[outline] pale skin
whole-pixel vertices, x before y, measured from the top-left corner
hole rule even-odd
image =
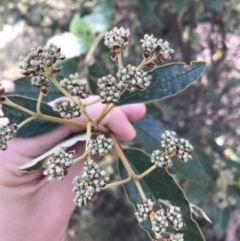
[[[78,163],[71,168],[63,181],[54,181],[50,182],[43,175],[43,170],[27,174],[18,171],[18,167],[26,163],[50,149],[62,140],[75,133],[84,132],[79,128],[65,125],[52,132],[41,136],[25,139],[14,139],[8,142],[8,150],[0,152],[0,236],[1,241],[62,241],[64,240],[66,229],[71,215],[75,207],[73,200],[75,194],[72,191],[72,181],[74,177],[80,173],[83,162]],[[130,123],[139,119],[145,115],[145,106],[142,104],[134,104],[115,108],[102,120],[101,124],[111,130],[118,140],[123,141],[131,141],[135,136],[135,131]],[[86,108],[91,118],[97,118],[103,108],[102,103],[98,103]],[[79,156],[83,154],[85,146],[84,141],[71,148],[76,150],[76,155]],[[84,115],[75,120],[82,122],[86,122]]]

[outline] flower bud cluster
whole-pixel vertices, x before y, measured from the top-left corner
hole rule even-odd
[[[147,75],[147,73],[141,70],[136,68],[136,67],[129,64],[125,67],[120,68],[117,73],[117,78],[121,81],[123,82],[125,89],[126,87],[129,92],[134,92],[138,90],[143,90],[147,88],[150,85],[152,77],[151,75]]]
[[[177,144],[178,148],[178,152],[177,154],[179,155],[177,155],[180,160],[184,162],[186,162],[190,159],[192,159],[192,156],[189,154],[193,151],[193,147],[189,142],[189,141],[182,138],[181,138]]]
[[[41,91],[45,96],[48,92],[48,87],[50,86],[51,82],[49,79],[44,76],[33,76],[31,80],[32,85],[38,88],[40,88]]]
[[[188,160],[192,159],[192,156],[189,154],[193,151],[193,147],[189,142],[189,141],[182,138],[180,139],[176,138],[176,133],[172,131],[166,131],[162,134],[161,139],[162,137],[161,146],[166,149],[167,153],[167,155],[170,155],[175,154],[178,158],[181,161],[186,163]]]
[[[168,228],[168,221],[165,213],[164,210],[158,210],[154,215],[154,220],[152,222],[152,230],[157,233],[165,233],[166,231],[167,226]]]
[[[214,194],[213,198],[214,204],[215,202],[218,207],[218,208],[223,209],[227,208],[226,207],[235,205],[237,201],[234,197],[226,195],[228,194],[226,193],[222,190],[220,191],[215,194]]]
[[[89,93],[87,87],[87,80],[85,79],[80,79],[79,75],[77,72],[74,76],[72,73],[69,77],[69,79],[67,78],[65,78],[61,81],[60,82],[61,87],[65,89],[73,96],[78,96],[83,99],[87,98],[89,95]]]
[[[113,148],[113,142],[111,138],[107,138],[103,135],[99,135],[96,140],[89,140],[87,145],[88,151],[91,155],[95,155],[100,154],[98,155],[103,156],[110,152]]]
[[[151,199],[146,199],[143,203],[137,204],[137,212],[135,214],[138,221],[139,222],[141,222],[145,220],[149,219],[150,215],[150,213],[154,210],[155,206],[155,203],[150,200]]]
[[[84,163],[83,169],[81,175],[76,177],[73,181],[73,187],[74,185],[73,191],[77,192],[76,193],[76,196],[74,200],[74,203],[79,206],[83,206],[87,204],[92,204],[93,202],[97,197],[97,193],[101,191],[105,186],[108,181],[110,180],[109,176],[107,172],[99,168],[98,164],[96,163],[92,160],[89,160]]]
[[[168,131],[168,130],[164,132],[161,136],[161,145],[164,149],[165,147],[167,152],[170,156],[173,152],[174,154],[177,150],[177,146],[178,138],[176,138],[176,133],[173,131]]]
[[[155,52],[157,56],[157,59],[160,61],[164,61],[168,59],[171,59],[171,57],[174,52],[174,50],[173,49],[169,47],[169,44],[166,40],[164,43],[162,39],[159,39],[157,42],[158,47],[156,48]]]
[[[63,100],[59,99],[60,100],[56,100],[54,104],[53,111],[59,114],[60,114],[61,117],[67,119],[71,119],[77,117],[81,115],[80,109],[78,105],[74,103],[67,100]]]
[[[32,75],[35,76],[39,75],[39,71],[44,71],[44,65],[45,65],[49,67],[53,65],[58,59],[62,60],[66,57],[62,54],[61,53],[61,49],[57,46],[51,43],[47,48],[43,48],[39,47],[37,49],[33,48],[32,48],[30,53],[25,57],[21,57],[20,60],[22,61],[19,67],[21,70],[21,74],[28,76]],[[60,67],[56,67],[58,68],[52,68],[52,72],[55,73],[60,72],[62,68]]]
[[[116,83],[116,78],[109,74],[108,75],[98,79],[98,83],[97,83],[99,90],[100,93],[99,93],[101,100],[102,103],[107,104],[113,103],[113,104],[117,103],[118,100],[120,96],[120,92],[121,90],[120,85]]]
[[[174,52],[174,50],[170,48],[169,49],[169,44],[166,40],[164,43],[162,39],[153,38],[155,37],[152,35],[145,34],[143,39],[141,40],[140,41],[143,51],[143,57],[147,59],[150,58],[151,54],[154,53],[159,61],[164,61],[168,59],[171,59],[171,57]],[[154,67],[155,65],[153,61],[150,66],[146,65],[149,67]]]
[[[170,239],[166,240],[169,241],[184,241],[183,234],[178,233],[176,234],[170,234]]]
[[[7,149],[7,141],[14,138],[16,136],[17,130],[17,125],[15,124],[13,125],[0,125],[0,150],[4,150],[3,151]]]
[[[227,164],[219,159],[215,159],[213,166],[214,169],[218,171],[222,170],[226,165]]]
[[[155,37],[152,35],[145,34],[143,39],[140,40],[141,45],[143,50],[143,57],[145,58],[149,58],[152,52],[154,52],[157,48],[158,47],[157,42],[157,38],[153,38]]]
[[[170,222],[174,229],[178,230],[182,228],[183,228],[184,224],[183,219],[182,217],[180,208],[175,206],[171,206],[171,207],[167,209],[166,215],[169,222]]]
[[[124,50],[125,50],[128,44],[130,33],[129,29],[125,29],[122,27],[120,28],[114,27],[113,30],[106,32],[105,37],[105,45],[110,49],[111,53],[111,58],[114,60],[116,60],[118,54]]]
[[[151,155],[151,163],[155,164],[156,167],[167,168],[171,167],[173,164],[170,158],[161,151],[159,150],[155,150]]]
[[[53,154],[47,161],[47,168],[44,172],[43,174],[47,176],[50,181],[53,180],[57,179],[58,180],[62,180],[67,173],[69,168],[73,165],[74,153],[74,151],[65,152],[63,149],[60,149],[60,150]]]

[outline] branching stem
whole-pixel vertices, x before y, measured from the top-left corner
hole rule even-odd
[[[3,104],[13,107],[22,111],[29,114],[29,115],[34,116],[36,115],[36,113],[30,110],[26,109],[26,108],[21,106],[17,104],[16,104],[8,99],[1,104]]]
[[[109,106],[109,104],[105,105],[102,111],[98,117],[97,116],[96,123],[100,123],[102,120],[106,115],[107,110]]]
[[[43,93],[40,91],[38,99],[37,104],[36,110],[37,114],[41,114],[41,104],[43,96]]]
[[[156,167],[154,164],[153,166],[152,166],[144,172],[136,177],[138,178],[136,179],[141,179],[150,173],[157,168]]]
[[[94,104],[100,102],[101,98],[96,98],[96,99],[87,103],[84,103],[83,106],[86,107]]]
[[[111,183],[106,185],[104,188],[105,189],[111,188],[117,186],[122,185],[129,182],[132,178],[131,177],[127,177],[129,178],[123,180]]]
[[[88,146],[87,148],[88,143],[91,138],[91,134],[92,124],[89,120],[87,123],[86,141],[85,150],[86,153],[87,151],[87,158],[89,161],[90,157],[90,153],[88,151]]]
[[[35,118],[36,117],[32,116],[23,121],[19,124],[17,125],[19,130],[21,128],[24,126],[24,125],[31,121],[35,119]]]
[[[73,159],[73,164],[75,164],[87,158],[87,155],[86,151],[83,155],[74,160]]]
[[[117,57],[118,59],[118,64],[119,68],[123,67],[122,58],[121,52],[120,52]]]

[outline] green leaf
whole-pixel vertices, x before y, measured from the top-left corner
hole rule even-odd
[[[173,95],[187,87],[190,83],[199,78],[205,69],[207,63],[203,62],[192,62],[190,67],[186,68],[183,63],[175,63],[167,65],[157,68],[150,72],[152,78],[150,86],[144,91],[138,91],[131,93],[125,91],[121,96],[117,105],[121,105],[126,104],[147,102],[154,101]]]
[[[136,130],[137,134],[136,138],[139,143],[150,152],[154,150],[159,149],[161,148],[160,143],[161,139],[160,138],[162,133],[169,129],[167,127],[157,120],[150,117],[150,116],[146,116],[140,120],[136,122],[132,123],[134,127]],[[193,155],[193,159],[186,163],[183,163],[177,160],[174,160],[174,162],[173,169],[177,172],[183,175],[184,177],[196,182],[205,183],[208,179],[208,177],[204,171],[200,163],[197,158]]]
[[[139,6],[140,8],[139,13],[141,21],[150,21],[154,20],[155,15],[154,10],[154,0],[140,0],[139,2]]]
[[[147,198],[148,198],[156,202],[156,206],[159,207],[158,200],[169,200],[172,205],[180,207],[186,225],[184,229],[179,232],[184,234],[184,240],[199,241],[203,241],[204,239],[198,226],[195,221],[192,220],[190,211],[189,204],[181,188],[175,182],[171,175],[164,169],[160,168],[155,170],[139,181],[141,185]],[[136,174],[142,173],[146,170],[151,167],[150,156],[140,150],[136,149],[132,149],[124,149],[124,153],[126,157],[133,169]],[[135,207],[137,203],[142,202],[140,195],[133,181],[132,181],[124,185],[126,191],[130,200],[134,203]],[[119,165],[119,170],[122,179],[128,178],[128,174],[120,160]],[[147,232],[149,232],[153,239],[151,227],[150,221],[146,221],[141,224]]]
[[[221,238],[224,234],[226,230],[230,216],[230,208],[228,207],[224,209],[216,209],[215,214],[214,227],[217,234],[218,238]]]
[[[31,77],[23,77],[14,81],[15,87],[15,88],[14,92],[8,93],[7,92],[7,96],[15,94],[13,95],[16,95],[25,96],[30,98],[37,99],[39,95],[40,90],[32,85],[31,82]],[[63,96],[63,95],[52,83],[49,88],[49,93],[45,96],[43,97],[43,101],[48,102]]]
[[[88,14],[83,17],[82,18],[83,21],[88,24],[91,30],[91,33],[94,34],[102,31],[105,30],[111,26],[111,20],[113,11],[114,3],[113,1],[107,0],[99,0],[98,4],[93,10],[90,14]]]
[[[16,138],[17,137],[32,137],[51,132],[52,131],[61,126],[61,124],[49,121],[43,120],[34,120],[28,123],[18,130]],[[6,117],[8,117],[11,123],[14,123],[19,124],[23,121],[30,117],[30,115],[20,110],[10,106],[6,105],[3,102],[3,106],[2,108],[4,113]],[[30,110],[35,112],[36,110],[37,100],[25,97],[14,95],[10,96],[8,96],[8,99],[17,104]],[[57,114],[53,112],[52,108],[47,104],[43,102],[42,102],[41,106],[41,110],[43,114],[61,118]]]
[[[153,115],[151,116],[157,115],[161,112],[159,107],[159,103],[157,102],[153,102],[151,103],[147,103],[146,106],[147,109],[146,114],[149,115]]]
[[[204,3],[208,8],[217,12],[222,12],[224,7],[224,2],[221,0],[203,0]]]
[[[89,24],[82,20],[82,19],[78,13],[76,13],[73,17],[70,23],[69,29],[71,33],[72,33],[79,36],[88,35],[90,35],[91,29],[89,25]]]
[[[191,201],[190,202],[195,204],[200,202],[206,200],[206,199],[210,193],[213,193],[214,187],[214,185],[208,184],[210,185],[202,186],[195,183],[191,183],[191,186],[185,191],[186,193],[187,198]]]

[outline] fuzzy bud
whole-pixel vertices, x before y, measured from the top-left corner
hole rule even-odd
[[[107,32],[106,31],[104,44],[109,48],[112,54],[111,53],[111,58],[114,60],[116,60],[117,55],[124,50],[125,50],[128,44],[128,41],[130,33],[129,29],[125,29],[122,27],[118,29],[117,27],[114,27],[113,30]]]
[[[173,164],[170,158],[161,151],[160,150],[157,150],[153,151],[153,152],[151,156],[151,163],[155,164],[156,167],[167,168],[171,167]]]
[[[141,222],[145,220],[149,219],[150,215],[151,212],[154,211],[155,205],[156,204],[149,199],[148,199],[143,202],[144,203],[137,204],[137,210],[135,214],[138,221],[139,222]]]
[[[89,95],[89,93],[87,87],[87,80],[85,79],[81,79],[78,74],[77,72],[75,75],[70,75],[68,80],[67,78],[66,78],[61,81],[60,82],[61,87],[68,91],[72,96],[78,96],[83,99],[87,98]]]

